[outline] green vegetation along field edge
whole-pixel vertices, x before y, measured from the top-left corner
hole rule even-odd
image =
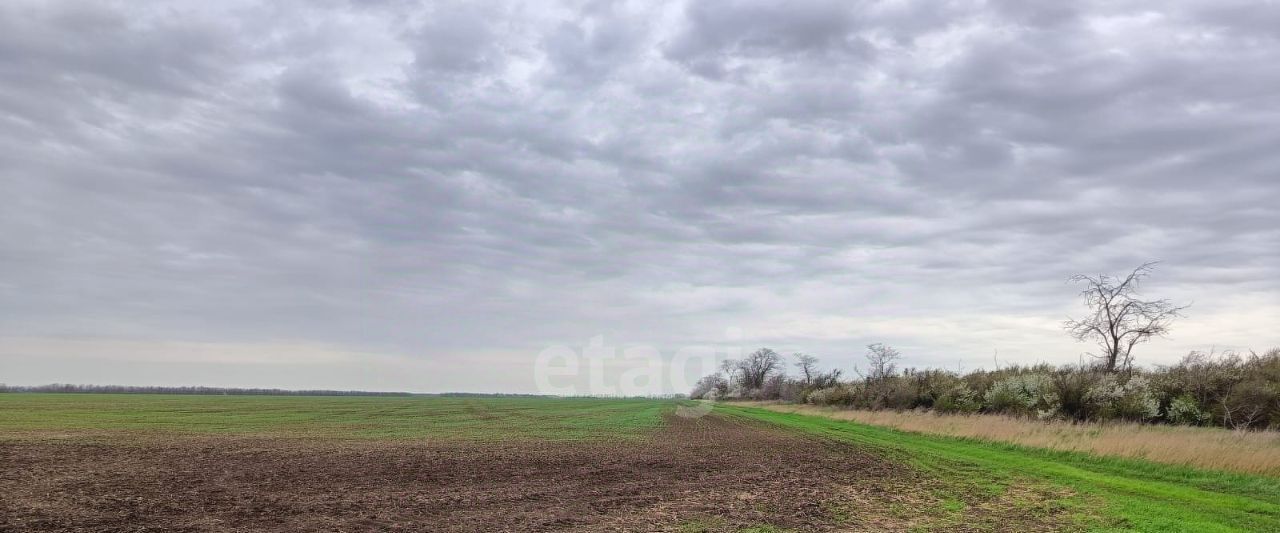
[[[868,449],[885,457],[911,465],[977,491],[999,489],[1016,480],[1034,479],[1068,488],[1080,496],[1067,504],[1081,506],[1081,515],[1097,514],[1102,519],[1081,525],[1091,530],[1187,531],[1280,531],[1280,479],[1201,470],[1125,459],[1103,458],[1079,453],[1044,450],[948,437],[930,436],[818,417],[776,412],[758,408],[720,404],[715,408],[719,414],[765,422]]]

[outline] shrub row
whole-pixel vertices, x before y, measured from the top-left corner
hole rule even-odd
[[[690,395],[696,398],[736,398],[785,401],[866,409],[929,409],[945,413],[996,413],[1045,419],[1092,420],[1117,420],[1194,425],[1214,425],[1237,429],[1280,428],[1280,348],[1262,354],[1214,353],[1193,352],[1174,365],[1114,373],[1087,366],[1013,366],[996,370],[980,370],[962,374],[936,369],[920,370],[912,369],[845,381],[831,380],[819,385],[788,377],[779,370],[769,375],[759,388],[743,388],[733,374],[707,376]]]

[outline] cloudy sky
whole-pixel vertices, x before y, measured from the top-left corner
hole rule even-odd
[[[816,354],[829,366],[852,367],[869,341],[898,345],[909,364],[971,369],[1005,362],[1076,362],[1089,347],[1066,338],[1060,322],[1080,309],[1071,273],[1120,273],[1147,261],[1162,260],[1145,293],[1194,304],[1169,337],[1140,348],[1139,363],[1170,363],[1190,349],[1280,346],[1280,4],[1273,2],[1100,1],[670,2],[73,2],[0,2],[0,382],[26,385],[52,382],[348,388],[426,391],[532,391],[532,361],[547,346],[650,346],[665,356],[691,345],[761,345]]]

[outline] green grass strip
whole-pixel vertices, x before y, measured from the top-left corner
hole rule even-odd
[[[1089,527],[1094,530],[1177,531],[1202,532],[1229,531],[1280,531],[1280,480],[1266,477],[1192,469],[1129,459],[1104,458],[1081,453],[1046,450],[953,437],[923,435],[828,418],[772,411],[765,409],[720,404],[716,410],[722,414],[753,419],[860,446],[888,458],[914,465],[937,474],[962,479],[967,484],[1004,484],[1010,477],[1031,478],[1066,487],[1101,503],[1102,508],[1095,510],[1106,519]]]

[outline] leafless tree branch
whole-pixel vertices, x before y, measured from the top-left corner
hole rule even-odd
[[[1063,325],[1067,332],[1078,341],[1094,341],[1101,350],[1094,356],[1101,359],[1104,369],[1110,372],[1132,368],[1132,351],[1135,346],[1153,337],[1166,335],[1172,323],[1188,306],[1176,306],[1169,300],[1142,300],[1138,298],[1138,289],[1143,279],[1150,275],[1157,263],[1152,262],[1141,265],[1123,278],[1104,275],[1093,276],[1081,275],[1073,276],[1070,281],[1084,284],[1086,288],[1079,293],[1092,314],[1080,319],[1069,318]]]

